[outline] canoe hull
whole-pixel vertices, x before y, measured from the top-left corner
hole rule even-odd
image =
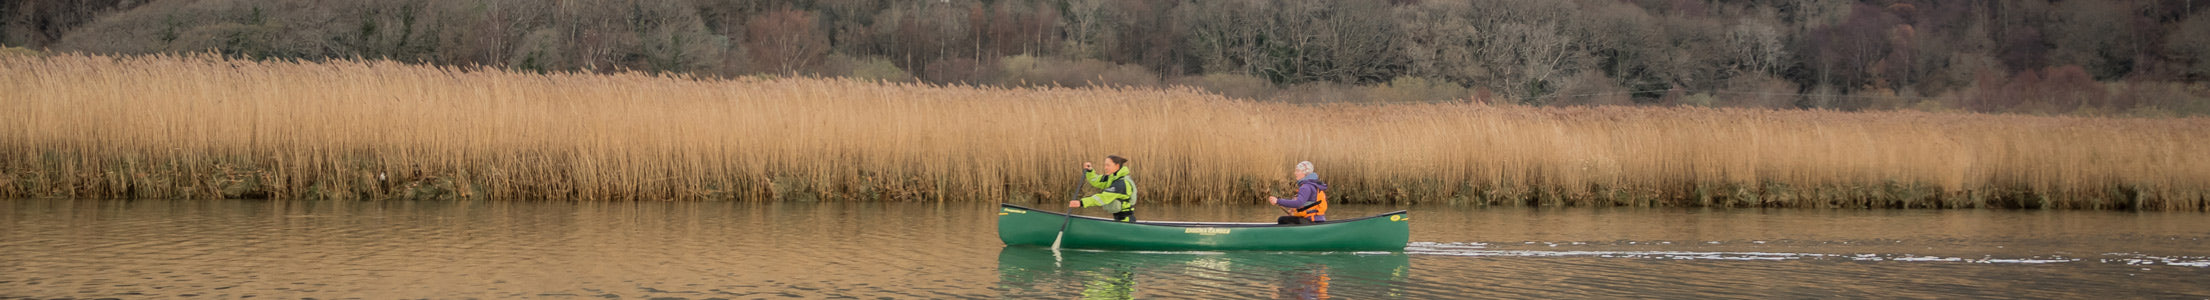
[[[1086,216],[1075,216],[1068,225],[1061,247],[1074,249],[1129,250],[1260,250],[1283,251],[1401,251],[1409,239],[1408,218],[1403,211],[1368,217],[1303,225],[1279,225],[1264,223],[1143,222],[1127,223]],[[1067,220],[1066,215],[1008,204],[1000,204],[998,226],[1000,239],[1008,246],[1030,246],[1049,247],[1058,234],[1061,223]]]

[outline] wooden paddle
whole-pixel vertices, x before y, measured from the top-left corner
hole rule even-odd
[[[1051,249],[1056,251],[1060,248],[1066,229],[1071,222],[1071,213],[1074,208],[1070,206],[1066,211],[1065,215],[1066,215],[1065,221],[1063,221],[1062,226],[1059,230],[1057,235],[1054,240]]]
[[[1066,211],[1065,218],[1059,231],[1055,238],[1051,248],[1055,253],[1059,250],[1066,230],[1071,222],[1071,213],[1074,208],[1070,206]],[[1081,184],[1077,184],[1071,194],[1074,196],[1079,197]],[[1087,180],[1085,177],[1083,184],[1087,184]]]

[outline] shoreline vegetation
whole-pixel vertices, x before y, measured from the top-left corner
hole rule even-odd
[[[1872,111],[1901,110],[2151,117],[2210,116],[2210,13],[2194,1],[1951,1],[1917,0],[1717,1],[1656,0],[1456,1],[1317,0],[1313,1],[1054,0],[920,1],[791,0],[703,1],[535,0],[205,1],[35,0],[0,4],[0,47],[105,55],[208,53],[260,60],[391,60],[419,64],[539,71],[680,73],[706,77],[797,75],[1015,88],[1034,86],[1148,88],[1186,87],[1263,102],[1378,104],[1466,99],[1534,106],[1633,105]]]
[[[1338,201],[1354,203],[1431,203],[1520,206],[1634,206],[1868,208],[2039,208],[2204,211],[2210,202],[2210,118],[2155,119],[1919,112],[1856,112],[1668,107],[1539,107],[1458,102],[1387,105],[1301,105],[1238,100],[1184,88],[1007,88],[803,78],[698,79],[681,75],[544,73],[411,65],[388,61],[286,62],[166,55],[116,57],[58,54],[49,56],[0,55],[0,167],[0,198],[577,200],[594,201],[987,201],[1030,203],[1068,198],[1080,162],[1116,153],[1130,157],[1146,201],[1190,203],[1255,203],[1264,194],[1285,192],[1289,165],[1313,160]]]

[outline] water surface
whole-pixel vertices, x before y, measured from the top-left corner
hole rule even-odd
[[[995,236],[995,203],[693,203],[365,202],[0,200],[0,298],[350,298],[1080,298],[1512,298],[1758,298],[1849,297],[2210,298],[2210,216],[2202,213],[1962,210],[1824,210],[1556,209],[1339,205],[1332,213],[1344,217],[1407,209],[1413,218],[1413,244],[1404,252],[1063,252],[1002,246]],[[1147,205],[1139,216],[1153,220],[1269,221],[1280,212],[1264,206]]]

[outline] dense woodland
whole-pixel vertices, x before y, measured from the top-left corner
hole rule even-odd
[[[296,0],[13,0],[0,5],[0,45],[46,51],[115,54],[206,52],[261,59],[375,58],[443,65],[547,71],[670,72],[704,76],[834,76],[881,80],[1004,86],[1189,86],[1234,97],[1289,102],[1352,102],[1481,101],[1535,105],[1631,104],[1859,110],[1917,109],[2015,113],[2153,116],[2210,115],[2210,0],[2036,1],[1798,0],[1314,1],[1194,0],[738,0],[724,1],[512,0],[464,1],[402,0],[320,1]]]

